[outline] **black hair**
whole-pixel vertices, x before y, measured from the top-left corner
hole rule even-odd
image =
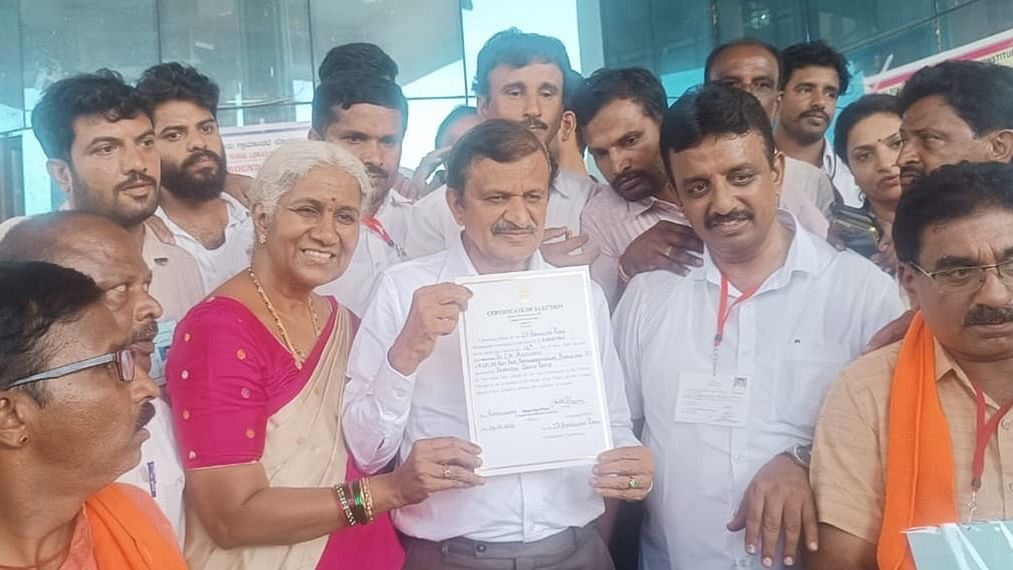
[[[661,83],[654,74],[644,68],[634,67],[633,68],[617,69],[602,68],[594,72],[586,81],[583,89],[574,100],[573,107],[580,126],[585,126],[593,120],[600,110],[615,100],[624,99],[632,100],[640,105],[645,115],[660,121],[667,110],[667,96]]]
[[[555,177],[557,168],[544,144],[527,128],[518,122],[501,119],[492,119],[484,121],[467,132],[454,146],[446,165],[448,190],[463,193],[471,165],[478,159],[487,158],[500,163],[509,163],[518,161],[536,152],[542,152],[550,166],[550,185]]]
[[[443,142],[447,131],[455,122],[464,117],[473,117],[477,115],[477,108],[465,105],[461,105],[454,108],[443,120],[438,127],[435,138],[435,148],[439,149],[446,145]]]
[[[364,42],[354,42],[337,46],[330,49],[325,56],[318,69],[318,77],[321,82],[326,82],[343,73],[369,74],[395,82],[399,71],[398,65],[384,50],[375,44]]]
[[[704,71],[704,82],[711,82],[710,74],[714,62],[727,50],[738,47],[756,47],[767,51],[774,59],[777,69],[779,79],[782,74],[782,64],[780,51],[775,47],[768,43],[758,39],[746,37],[731,41],[720,45],[714,48],[709,54],[706,59]]]
[[[851,78],[846,57],[821,40],[811,42],[796,44],[782,50],[781,55],[781,67],[780,88],[783,90],[796,70],[811,66],[832,68],[836,71],[839,81],[839,94],[845,94],[850,84]]]
[[[983,62],[967,61],[948,61],[920,69],[906,82],[898,96],[900,113],[904,113],[917,101],[929,96],[938,95],[968,124],[977,136],[999,129],[1013,129],[1013,68]]]
[[[351,74],[340,74],[316,87],[312,104],[312,127],[322,138],[326,131],[339,117],[339,109],[346,110],[357,104],[370,104],[400,111],[402,122],[402,133],[406,130],[408,119],[408,106],[407,101],[400,87],[392,81],[374,75],[349,73]]]
[[[0,392],[15,381],[41,372],[46,369],[57,348],[46,338],[53,325],[73,322],[80,318],[85,310],[103,299],[103,292],[92,279],[74,270],[43,262],[30,262],[18,263],[0,262],[0,325]],[[39,383],[13,388],[25,392],[43,406],[47,403],[47,392]]]
[[[484,45],[479,52],[477,58],[476,74],[473,84],[473,89],[476,95],[489,96],[489,76],[493,69],[504,64],[514,68],[519,68],[535,63],[545,63],[557,65],[564,77],[563,96],[565,98],[565,73],[572,68],[565,47],[559,39],[534,33],[525,33],[514,27],[495,33]]]
[[[901,116],[897,98],[888,94],[868,94],[863,96],[849,105],[839,113],[834,130],[834,141],[833,145],[835,154],[846,164],[850,165],[847,153],[847,148],[851,130],[860,122],[870,116],[881,113]]]
[[[660,146],[667,175],[673,179],[669,155],[671,151],[678,152],[697,146],[708,137],[721,136],[743,136],[752,131],[760,135],[766,148],[768,161],[772,166],[776,150],[770,119],[757,99],[747,92],[718,83],[711,83],[689,90],[674,103],[665,114],[661,125]]]
[[[179,100],[191,102],[207,110],[216,118],[220,92],[218,85],[207,76],[202,74],[192,66],[175,62],[167,62],[150,67],[142,75],[137,84],[138,91],[147,104],[149,112],[153,114],[155,108],[166,102]]]
[[[1013,165],[1006,163],[987,162],[973,163],[965,161],[955,165],[945,165],[919,179],[902,193],[896,212],[893,228],[895,249],[898,259],[903,262],[917,262],[921,247],[921,239],[926,229],[933,225],[963,218],[986,208],[1002,208],[1013,211]]]
[[[98,114],[113,122],[148,114],[140,98],[134,88],[126,84],[119,73],[106,69],[101,69],[93,73],[79,74],[56,81],[45,90],[42,97],[32,112],[32,128],[48,158],[70,161],[70,152],[74,139],[73,123],[78,117]]]

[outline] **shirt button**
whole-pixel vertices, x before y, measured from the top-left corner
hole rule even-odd
[[[484,544],[479,543],[476,547],[476,551],[479,553],[483,553],[485,552],[487,548],[485,544]]]
[[[1011,426],[1011,420],[1007,418],[1002,420],[1001,425],[1001,426],[1004,430],[1009,431]]]

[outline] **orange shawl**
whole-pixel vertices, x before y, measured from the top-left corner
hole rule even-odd
[[[112,484],[100,490],[85,501],[84,510],[94,545],[93,550],[95,560],[99,569],[183,570],[187,568],[174,537],[162,530],[154,517],[163,516],[152,502],[152,509],[145,510],[120,484]],[[166,521],[163,526],[170,527]]]
[[[958,520],[955,492],[953,452],[948,423],[941,409],[936,387],[935,345],[933,336],[919,311],[915,316],[903,341],[892,383],[888,413],[888,440],[884,512],[877,550],[878,567],[882,570],[911,570],[915,568],[904,532],[912,527],[937,525]]]

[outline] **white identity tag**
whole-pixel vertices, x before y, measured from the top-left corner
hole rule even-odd
[[[749,405],[750,377],[743,375],[696,373],[689,372],[679,374],[679,385],[674,420],[678,422],[707,424],[717,426],[746,428]]]

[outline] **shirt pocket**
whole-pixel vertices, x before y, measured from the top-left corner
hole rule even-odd
[[[778,358],[781,365],[777,367],[779,373],[775,381],[774,403],[775,421],[795,426],[811,433],[814,429],[824,398],[831,384],[851,359],[851,353],[846,345],[806,343],[794,343],[783,346],[779,351]]]

